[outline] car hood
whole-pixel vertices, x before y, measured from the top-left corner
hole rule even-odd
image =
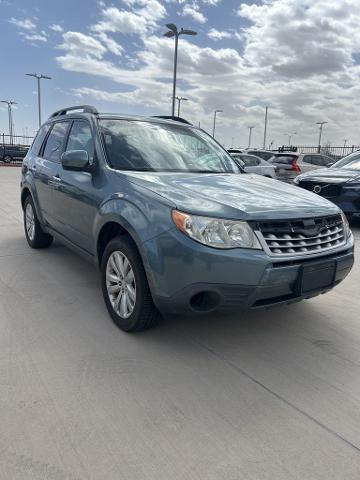
[[[241,174],[202,174],[186,173],[130,172],[125,174],[129,181],[154,192],[166,199],[177,209],[194,214],[239,219],[270,219],[308,217],[326,215],[338,213],[339,209],[334,204],[319,196],[299,188],[257,175]]]
[[[322,169],[319,169],[315,171],[310,171],[302,174],[298,176],[296,180],[299,181],[303,180],[310,181],[328,182],[334,184],[341,184],[347,182],[360,181],[360,171],[349,170],[342,168],[326,168]]]

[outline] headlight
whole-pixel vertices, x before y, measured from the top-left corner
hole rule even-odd
[[[173,220],[178,229],[191,238],[205,245],[221,249],[241,248],[262,249],[260,244],[252,229],[247,222],[241,221],[214,218],[208,217],[196,216],[173,210],[172,215]]]
[[[342,221],[343,221],[344,230],[346,238],[347,239],[349,238],[351,234],[351,230],[349,224],[349,223],[345,214],[343,213],[345,212],[341,212]]]

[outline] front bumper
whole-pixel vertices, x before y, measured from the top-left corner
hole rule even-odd
[[[314,296],[328,291],[343,280],[351,270],[354,260],[354,242],[351,236],[346,245],[322,254],[281,258],[271,258],[262,251],[241,249],[225,250],[215,249],[198,244],[176,230],[171,230],[158,237],[143,244],[146,260],[145,264],[154,301],[161,311],[173,313],[186,313],[234,310],[265,307],[281,303],[289,303]],[[335,263],[334,275],[331,282],[325,286],[304,291],[301,290],[300,279],[305,266],[312,269],[315,276],[319,267],[319,275],[325,262]]]

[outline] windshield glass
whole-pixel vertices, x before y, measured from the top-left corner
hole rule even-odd
[[[355,152],[345,157],[333,164],[330,168],[341,168],[355,170],[360,170],[360,152]]]
[[[148,171],[192,172],[205,173],[239,173],[239,169],[228,153],[221,148],[210,136],[199,130],[175,125],[117,119],[100,119],[99,124],[109,163],[112,168],[119,170]]]

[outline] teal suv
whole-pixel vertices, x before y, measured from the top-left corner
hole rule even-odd
[[[257,308],[292,302],[327,292],[344,279],[352,268],[354,240],[345,216],[337,206],[327,200],[305,190],[257,175],[243,174],[226,151],[209,135],[190,124],[170,119],[135,117],[101,114],[91,106],[78,106],[56,111],[40,129],[23,163],[21,186],[21,203],[23,208],[26,239],[31,248],[50,247],[54,237],[97,264],[101,271],[101,284],[106,307],[117,325],[125,331],[141,330],[156,323],[162,312],[193,313]]]

